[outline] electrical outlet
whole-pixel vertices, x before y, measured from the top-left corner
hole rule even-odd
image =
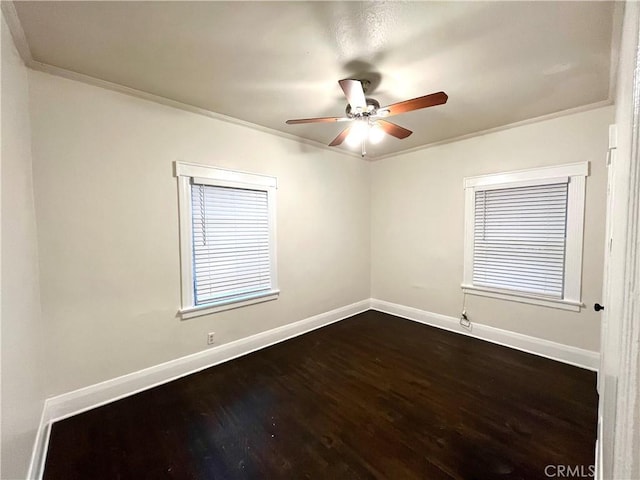
[[[209,332],[207,336],[207,344],[210,345],[214,344],[215,338],[214,340],[215,334],[215,332]]]

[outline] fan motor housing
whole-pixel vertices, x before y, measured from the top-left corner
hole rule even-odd
[[[346,115],[351,118],[362,116],[368,116],[373,113],[381,107],[378,101],[372,98],[366,98],[366,101],[368,109],[365,111],[357,113],[354,113],[350,104],[347,104],[345,111]]]

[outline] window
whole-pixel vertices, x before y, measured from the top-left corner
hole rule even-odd
[[[178,178],[179,195],[182,302],[181,314],[183,319],[275,299],[278,297],[275,240],[275,201],[276,179],[272,177],[231,171],[206,166],[175,162],[175,174]]]
[[[465,252],[463,289],[465,293],[493,297],[578,311],[582,305],[580,298],[585,187],[585,178],[588,174],[588,162],[467,178],[465,182]]]

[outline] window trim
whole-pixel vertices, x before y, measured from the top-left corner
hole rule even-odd
[[[470,177],[464,178],[465,202],[464,250],[464,260],[462,289],[465,294],[489,297],[574,311],[579,311],[584,305],[581,300],[582,261],[584,229],[584,214],[586,178],[589,174],[589,161],[569,164]],[[528,293],[474,285],[473,281],[474,217],[475,190],[534,185],[546,180],[553,182],[564,177],[569,177],[567,208],[567,234],[565,244],[564,291],[562,300]]]
[[[251,305],[277,299],[279,295],[277,267],[276,236],[276,201],[277,179],[274,177],[176,161],[174,165],[174,175],[178,181],[179,230],[180,246],[181,292],[181,306],[179,313],[182,319],[186,319]],[[271,290],[256,292],[242,297],[223,300],[201,305],[195,305],[194,293],[192,228],[191,179],[196,179],[198,183],[235,188],[247,188],[261,190],[267,192],[269,215],[269,250],[271,277]]]

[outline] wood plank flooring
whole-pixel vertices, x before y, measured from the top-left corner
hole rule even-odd
[[[504,479],[544,479],[546,465],[584,465],[585,473],[594,460],[597,402],[595,373],[373,311],[369,311],[333,325],[79,415],[53,424],[44,479],[96,479],[450,479],[479,480]]]

